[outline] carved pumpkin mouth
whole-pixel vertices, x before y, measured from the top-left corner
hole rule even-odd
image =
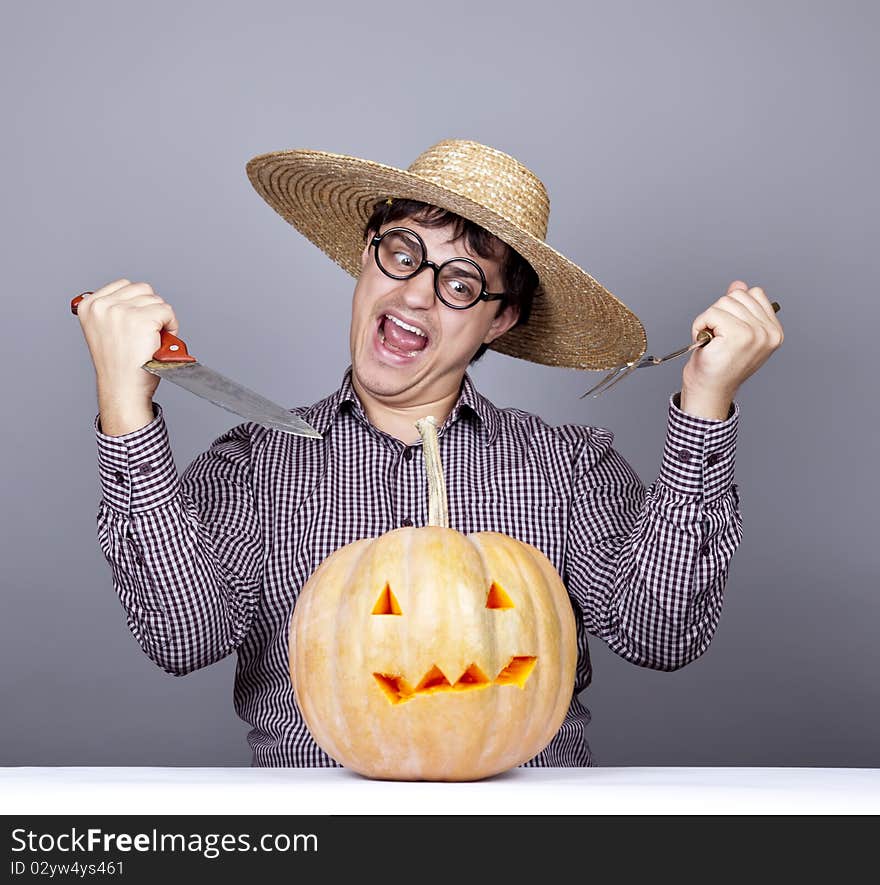
[[[373,675],[378,685],[384,692],[391,704],[398,704],[410,700],[417,696],[428,695],[446,691],[464,691],[484,688],[494,685],[524,687],[537,661],[536,656],[514,656],[495,678],[491,679],[473,662],[453,684],[435,664],[424,676],[414,688],[402,675],[373,672]]]

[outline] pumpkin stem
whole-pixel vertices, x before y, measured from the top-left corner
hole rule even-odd
[[[449,528],[448,506],[444,475],[440,458],[436,419],[432,416],[428,416],[417,421],[415,425],[421,435],[423,446],[423,453],[429,489],[429,510],[428,525]]]

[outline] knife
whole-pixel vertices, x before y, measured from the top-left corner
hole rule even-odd
[[[323,438],[320,432],[286,409],[200,363],[188,353],[187,346],[182,340],[164,329],[160,331],[161,341],[160,347],[153,355],[152,359],[144,364],[143,368],[161,378],[165,378],[199,396],[231,412],[249,419],[268,428],[312,438]],[[84,296],[93,293],[85,292],[71,299],[71,311],[75,316],[78,312],[78,306]]]

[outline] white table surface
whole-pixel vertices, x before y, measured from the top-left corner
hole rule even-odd
[[[457,783],[372,781],[345,769],[129,767],[1,767],[0,772],[0,813],[9,814],[367,814],[880,814],[880,768],[615,767],[536,769],[515,769],[481,782]]]

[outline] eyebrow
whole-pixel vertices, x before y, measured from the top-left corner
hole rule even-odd
[[[420,245],[418,240],[413,234],[398,230],[393,233],[393,236],[410,243],[414,245]]]
[[[465,265],[460,265],[460,272],[458,267],[456,267],[457,275],[467,277],[477,281],[481,282],[479,274],[475,271],[471,271],[469,266]]]

